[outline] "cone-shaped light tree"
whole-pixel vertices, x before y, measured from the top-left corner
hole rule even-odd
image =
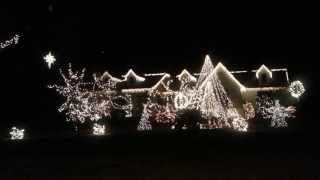
[[[241,118],[241,117],[235,108],[231,100],[228,96],[217,75],[214,71],[214,66],[213,66],[209,56],[206,56],[205,61],[200,74],[197,84],[197,90],[200,95],[199,104],[198,104],[202,117],[208,120],[212,128],[220,128],[229,127],[233,128],[233,120]]]

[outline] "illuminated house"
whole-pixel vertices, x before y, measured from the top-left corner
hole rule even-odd
[[[230,128],[239,131],[247,131],[249,122],[248,120],[255,117],[256,112],[263,116],[264,119],[272,119],[270,127],[286,127],[287,125],[285,118],[292,117],[296,109],[292,106],[286,107],[280,105],[280,102],[286,105],[291,103],[287,103],[289,92],[293,98],[298,98],[305,91],[301,82],[297,81],[290,84],[287,69],[271,69],[263,65],[254,70],[246,71],[230,71],[220,62],[214,67],[209,56],[206,56],[201,71],[193,74],[184,68],[179,74],[160,73],[140,74],[131,69],[120,78],[115,77],[107,72],[98,77],[94,74],[94,83],[83,83],[84,69],[81,74],[72,72],[70,64],[68,76],[64,75],[60,72],[64,78],[66,86],[61,86],[55,85],[50,87],[56,89],[59,93],[65,96],[67,101],[62,105],[59,111],[65,110],[68,116],[73,121],[79,121],[83,122],[88,119],[97,121],[106,117],[110,117],[112,112],[119,119],[123,119],[127,118],[135,120],[140,119],[137,128],[139,130],[150,130],[154,127],[161,125],[175,129],[176,125],[180,129],[182,124],[184,128],[190,127],[195,128],[195,124],[189,124],[183,120],[194,121],[191,119],[199,119],[196,123],[198,128],[205,129]],[[87,88],[85,92],[82,86],[93,85],[93,88]],[[270,96],[273,100],[263,99],[266,96]],[[191,113],[199,115],[193,117]],[[183,116],[190,113],[189,116]],[[259,111],[263,108],[263,112]]]
[[[242,107],[245,102],[254,102],[258,92],[266,92],[270,91],[274,92],[284,90],[286,90],[289,85],[288,71],[285,68],[281,69],[269,69],[266,65],[261,65],[258,69],[247,71],[229,71],[220,61],[211,72],[209,72],[201,84],[199,84],[200,87],[205,85],[210,76],[217,76],[238,112],[243,115]],[[172,100],[182,88],[182,84],[187,84],[188,88],[194,88],[196,85],[199,77],[199,73],[192,73],[185,69],[181,71],[181,73],[177,75],[172,75],[168,73],[138,74],[131,69],[121,78],[116,78],[105,72],[105,77],[113,80],[117,82],[117,89],[122,93],[130,95],[135,105],[132,110],[137,113],[133,113],[133,116],[140,116],[142,105],[149,93],[156,92],[166,96],[170,96]],[[210,59],[208,55],[206,58]]]

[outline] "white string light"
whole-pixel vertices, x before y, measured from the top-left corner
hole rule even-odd
[[[20,35],[16,34],[10,39],[0,43],[0,48],[3,49],[9,46],[13,45],[18,44],[20,37]]]
[[[260,73],[264,72],[263,71],[268,73],[270,79],[271,77],[272,79],[272,73],[265,65],[261,65],[260,67],[256,72],[256,78],[259,79],[260,75]]]
[[[130,77],[133,77],[136,81],[141,82],[145,81],[145,78],[137,75],[132,69],[129,69],[129,70],[126,75],[122,76],[124,77],[123,81],[127,81]]]

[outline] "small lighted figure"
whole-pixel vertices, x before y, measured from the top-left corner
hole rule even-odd
[[[291,83],[288,90],[289,90],[290,93],[292,97],[299,98],[305,91],[305,89],[302,82],[298,81],[295,81]]]
[[[50,51],[46,56],[43,57],[43,58],[47,64],[49,69],[51,69],[51,66],[55,63],[56,59],[55,58]]]
[[[96,135],[104,135],[105,133],[105,125],[100,125],[96,123],[95,123],[93,127],[93,134]]]
[[[10,132],[11,138],[11,140],[20,140],[24,138],[24,131],[26,130],[22,129],[19,129],[15,127],[12,127]]]

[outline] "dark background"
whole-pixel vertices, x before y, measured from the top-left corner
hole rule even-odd
[[[299,104],[303,118],[297,119],[299,126],[294,132],[301,134],[299,142],[305,139],[312,141],[317,139],[318,119],[315,112],[317,108],[317,66],[316,19],[316,12],[313,8],[298,4],[229,4],[225,5],[217,4],[162,4],[158,3],[150,4],[145,3],[137,4],[113,4],[93,2],[44,1],[40,3],[29,3],[15,2],[1,5],[0,11],[1,19],[0,38],[1,42],[12,37],[16,33],[21,35],[19,44],[0,50],[2,94],[2,114],[0,132],[2,137],[8,136],[9,128],[15,125],[20,125],[26,128],[30,137],[38,137],[45,133],[59,133],[67,127],[63,116],[56,111],[62,100],[55,92],[45,87],[50,84],[63,82],[58,73],[59,68],[66,69],[69,62],[73,63],[73,67],[79,70],[85,67],[89,78],[94,71],[102,73],[106,70],[118,77],[132,67],[137,73],[169,72],[175,75],[185,68],[194,72],[199,72],[205,55],[210,54],[213,58],[214,65],[220,61],[232,70],[246,70],[257,69],[262,63],[272,68],[288,68],[290,80],[302,80],[307,90]],[[57,60],[50,71],[41,58],[49,51],[53,52]],[[293,142],[296,136],[285,135]]]

